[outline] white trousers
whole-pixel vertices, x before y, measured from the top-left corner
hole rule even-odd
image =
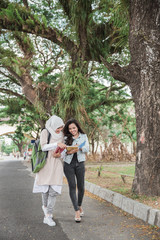
[[[52,213],[53,215],[53,211],[56,201],[56,196],[59,194],[55,191],[54,191],[52,187],[50,185],[49,188],[47,192],[46,193],[42,193],[42,205],[43,203],[44,207],[47,207],[47,214],[51,215]]]

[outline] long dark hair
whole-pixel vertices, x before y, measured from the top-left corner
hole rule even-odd
[[[72,146],[73,138],[72,134],[69,132],[69,125],[73,123],[77,126],[78,130],[78,132],[82,133],[83,135],[84,133],[84,132],[81,128],[79,122],[75,119],[69,119],[66,123],[63,129],[64,136],[67,137],[65,141],[65,144],[70,146],[71,144]]]

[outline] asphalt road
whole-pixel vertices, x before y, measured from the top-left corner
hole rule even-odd
[[[85,196],[84,201],[84,207],[85,215],[82,219],[81,223],[74,223],[74,213],[68,194],[68,186],[64,184],[62,195],[57,198],[54,214],[54,219],[57,223],[57,227],[50,227],[43,223],[43,213],[41,209],[41,194],[32,194],[32,189],[34,180],[33,176],[26,168],[21,161],[0,161],[0,240],[55,240],[121,240],[160,240],[160,231],[146,224],[142,221],[135,218],[130,215],[125,213],[107,202],[102,201]]]
[[[61,240],[68,239],[57,220],[57,225],[54,229],[43,223],[43,214],[41,208],[41,198],[39,194],[32,194],[32,188],[34,179],[28,175],[28,171],[24,170],[27,168],[19,161],[8,161],[4,162],[0,162],[0,240],[35,240],[56,239]]]

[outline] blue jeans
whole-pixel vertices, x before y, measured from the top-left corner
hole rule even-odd
[[[72,203],[75,210],[76,211],[80,210],[79,209],[79,205],[80,207],[82,204],[84,193],[84,185],[85,167],[84,162],[78,162],[77,157],[78,156],[74,155],[72,160],[70,164],[64,162],[64,172],[68,182],[69,188],[69,192]],[[78,198],[77,200],[76,191],[76,181],[77,183],[78,194]]]

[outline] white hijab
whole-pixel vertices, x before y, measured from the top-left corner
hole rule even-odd
[[[48,119],[45,125],[45,127],[50,133],[53,139],[57,141],[60,140],[62,140],[63,136],[62,130],[58,135],[56,132],[55,132],[57,128],[64,126],[64,124],[63,120],[59,117],[55,115],[54,115]]]

